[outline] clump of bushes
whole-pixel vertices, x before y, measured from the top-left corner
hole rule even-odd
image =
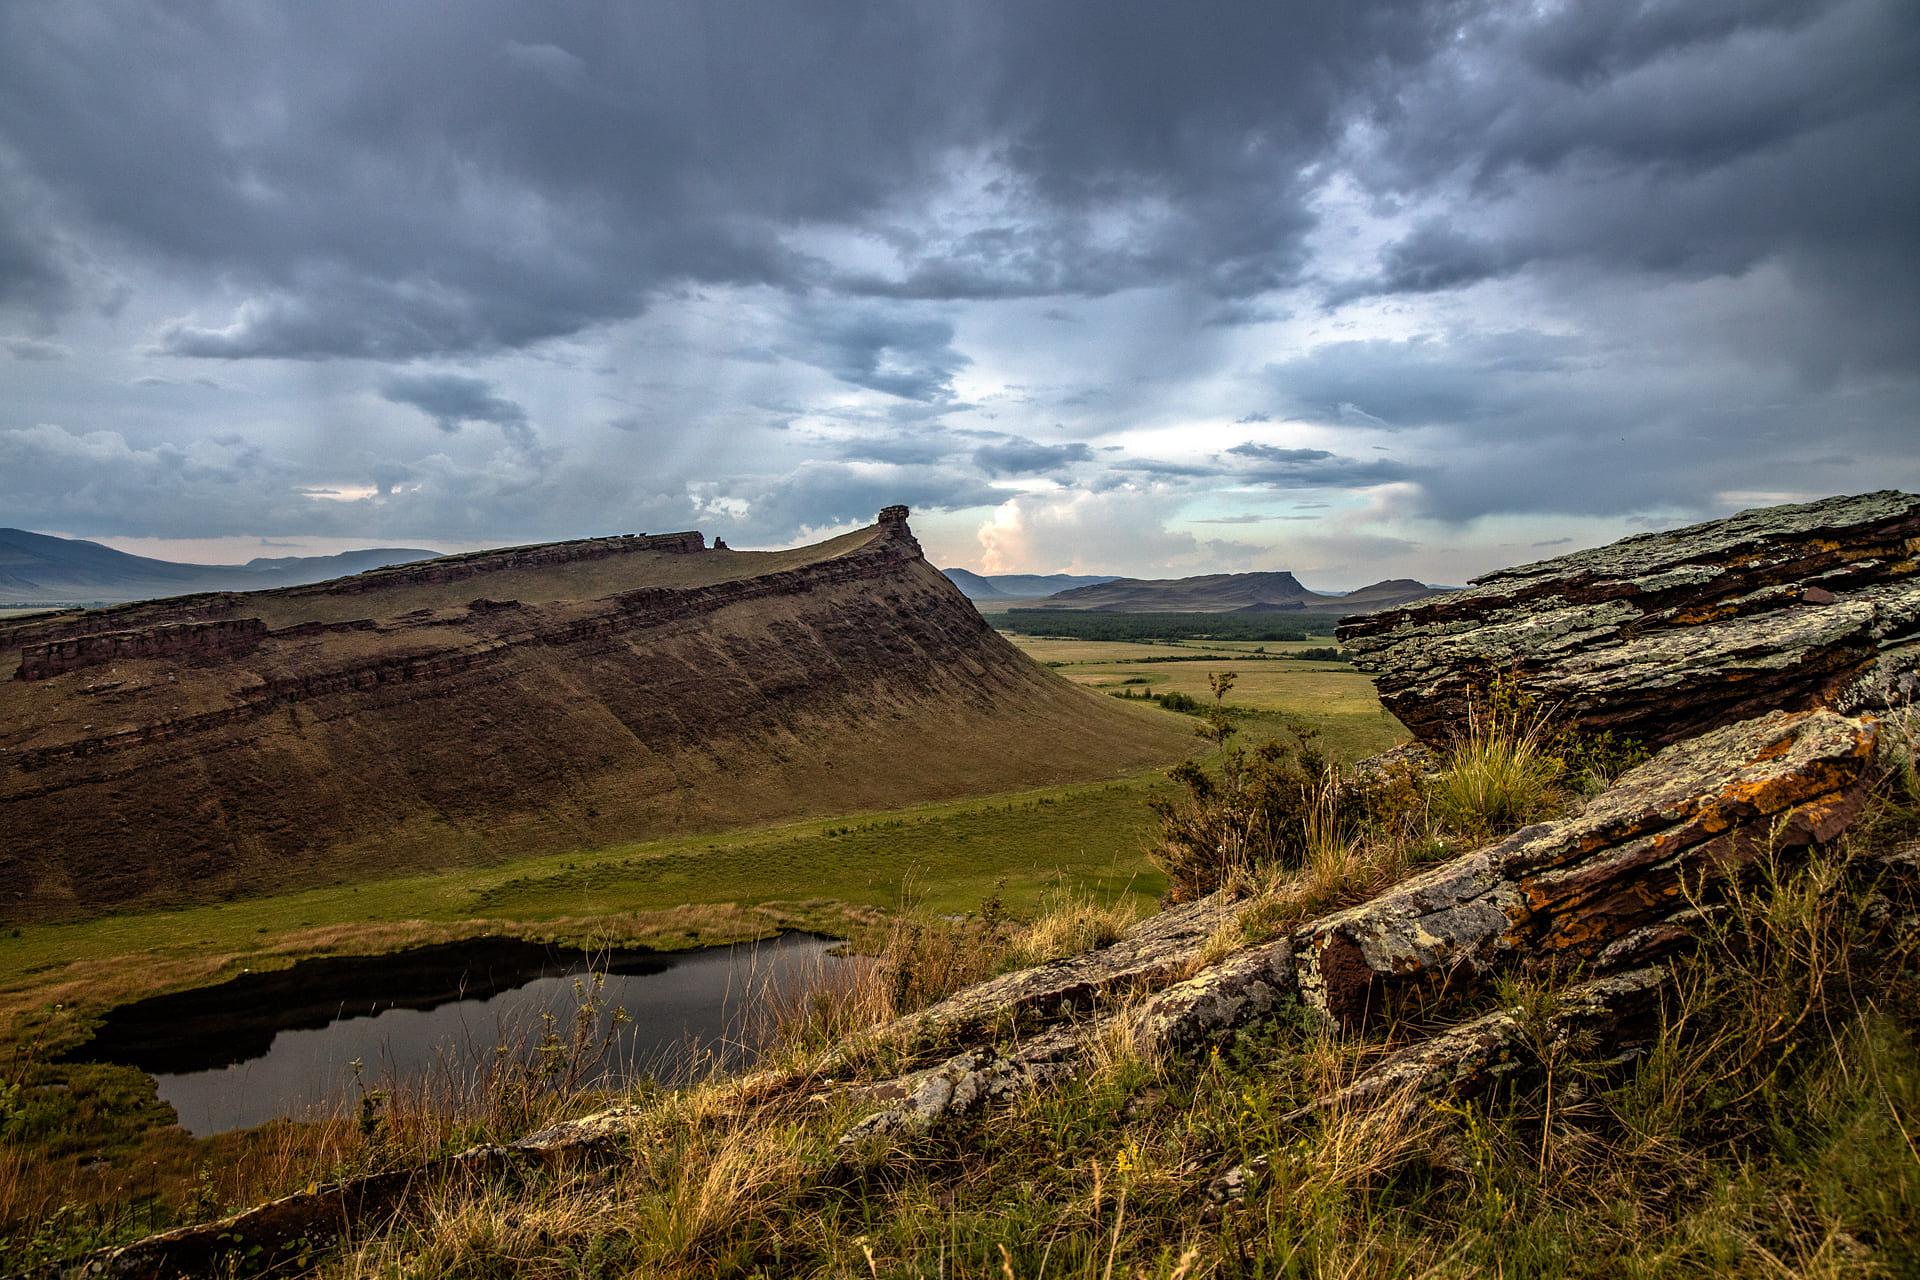
[[[1305,661],[1325,661],[1344,662],[1348,660],[1346,653],[1338,647],[1324,646],[1302,648],[1287,655],[1291,659]]]
[[[1291,741],[1271,740],[1251,748],[1231,747],[1223,751],[1214,770],[1188,760],[1169,773],[1182,792],[1150,801],[1162,827],[1153,860],[1168,876],[1170,897],[1179,902],[1205,895],[1231,882],[1256,876],[1267,868],[1294,869],[1347,844],[1365,820],[1367,805],[1364,789],[1345,784],[1323,756],[1309,729]]]
[[[1132,688],[1124,688],[1111,694],[1122,699],[1140,699],[1156,702],[1167,710],[1188,714],[1201,714],[1206,708],[1204,702],[1178,690],[1158,694],[1144,691],[1137,695]]]
[[[1152,802],[1162,828],[1153,859],[1168,876],[1172,900],[1185,901],[1235,884],[1273,888],[1275,875],[1307,869],[1318,888],[1306,895],[1316,901],[1466,843],[1478,843],[1561,813],[1648,756],[1640,745],[1605,734],[1588,734],[1562,725],[1510,676],[1493,680],[1474,698],[1472,714],[1454,744],[1422,766],[1407,762],[1357,777],[1343,773],[1322,755],[1310,729],[1296,730],[1293,741],[1224,749],[1213,769],[1188,761],[1170,772],[1181,794]],[[1224,710],[1194,701],[1198,715],[1223,718],[1217,740],[1225,741]]]

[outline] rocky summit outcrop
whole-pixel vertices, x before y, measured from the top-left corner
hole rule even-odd
[[[292,590],[193,597],[24,621],[0,632],[17,657],[17,678],[0,684],[0,921],[45,918],[125,904],[274,890],[327,879],[565,849],[819,813],[838,813],[1095,777],[1184,755],[1192,740],[1180,729],[1075,688],[1019,654],[922,555],[903,508],[889,508],[875,527],[788,553],[707,550],[699,533],[596,539],[433,560]]]
[[[1886,706],[1913,695],[1920,658],[1920,496],[1886,491],[1760,510],[1672,531],[1635,536],[1606,546],[1487,575],[1466,590],[1347,621],[1338,634],[1357,667],[1373,675],[1384,705],[1423,741],[1444,741],[1467,721],[1475,690],[1506,674],[1572,722],[1662,744],[1769,710],[1829,706],[1847,712]]]

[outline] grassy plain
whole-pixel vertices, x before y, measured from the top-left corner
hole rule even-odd
[[[995,897],[1017,912],[1058,887],[1113,897],[1157,898],[1165,883],[1145,860],[1151,818],[1145,799],[1164,782],[1157,770],[1120,780],[751,829],[721,836],[655,841],[502,864],[357,882],[171,911],[118,915],[77,922],[21,926],[0,935],[0,1014],[58,1002],[76,1018],[155,990],[207,981],[242,967],[275,966],[317,953],[385,951],[398,946],[488,932],[585,942],[624,941],[670,948],[718,943],[799,925],[836,929],[910,901],[938,913],[964,913]]]
[[[1256,741],[1300,721],[1317,729],[1332,756],[1357,759],[1406,741],[1407,731],[1381,707],[1369,678],[1345,663],[1293,659],[1284,654],[1328,646],[1326,639],[1258,644],[1202,642],[1095,642],[1013,636],[1012,641],[1026,653],[1076,683],[1104,693],[1163,694],[1176,691],[1209,702],[1209,674],[1232,671],[1237,679],[1225,705],[1239,711],[1242,736]]]

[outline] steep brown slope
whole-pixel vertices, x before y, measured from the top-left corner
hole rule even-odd
[[[1180,730],[1074,688],[1018,654],[922,556],[898,508],[872,528],[793,553],[704,551],[698,535],[556,544],[385,570],[318,587],[168,601],[18,624],[0,636],[21,657],[17,677],[0,685],[0,918],[50,917],[133,903],[238,894],[384,869],[443,864],[1100,776],[1177,756],[1190,742]]]

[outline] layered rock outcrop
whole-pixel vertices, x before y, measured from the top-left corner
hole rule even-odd
[[[1480,981],[1509,966],[1609,971],[1645,964],[1684,939],[1709,881],[1736,873],[1762,855],[1784,855],[1839,835],[1863,803],[1876,729],[1872,722],[1815,711],[1777,712],[1678,743],[1626,775],[1573,818],[1537,825],[1415,876],[1363,905],[1320,919],[1294,936],[1301,993],[1312,1005],[1349,1026],[1383,1012],[1400,993],[1451,982]]]
[[[40,918],[136,902],[290,887],[320,878],[581,847],[819,812],[848,812],[1047,782],[1094,778],[1183,755],[1191,743],[1180,730],[1073,687],[1022,656],[923,558],[903,514],[814,548],[778,553],[694,551],[702,538],[606,539],[382,570],[345,580],[336,593],[309,587],[214,602],[215,618],[193,619],[191,603],[161,602],[117,612],[123,627],[107,635],[16,639],[39,678],[0,683],[0,919]],[[87,657],[85,669],[59,666],[69,652]]]
[[[1423,741],[1444,741],[1467,721],[1473,691],[1506,674],[1572,722],[1662,744],[1769,710],[1830,706],[1845,712],[1884,706],[1912,694],[1920,661],[1920,496],[1886,491],[1804,504],[1768,508],[1490,574],[1463,591],[1345,622],[1338,632],[1355,665],[1373,676],[1385,706]]]
[[[251,653],[267,636],[267,627],[258,618],[245,618],[202,623],[183,623],[77,637],[23,646],[14,680],[40,680],[74,671],[122,660],[162,658],[194,662],[216,661]]]

